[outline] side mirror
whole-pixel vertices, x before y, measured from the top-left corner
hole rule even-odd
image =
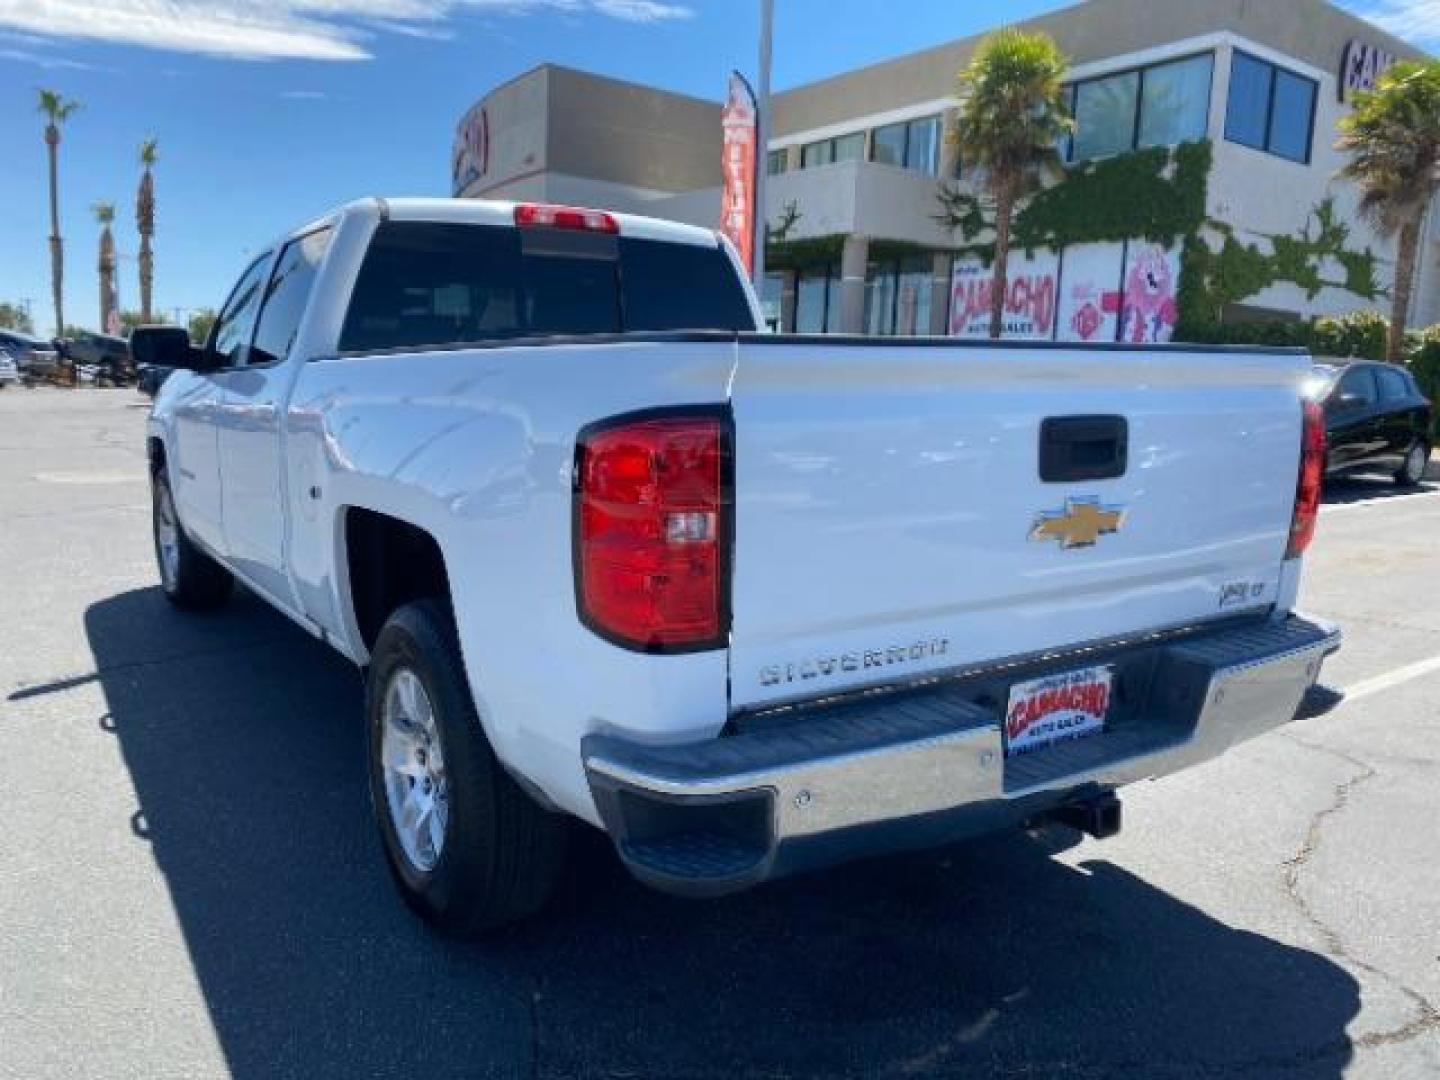
[[[204,351],[191,345],[188,332],[181,327],[163,325],[137,326],[132,330],[130,338],[131,354],[136,364],[148,364],[201,371],[208,369],[211,365]]]

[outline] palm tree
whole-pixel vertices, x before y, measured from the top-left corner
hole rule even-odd
[[[1048,176],[1059,174],[1062,167],[1057,145],[1072,126],[1063,91],[1067,63],[1057,44],[1049,36],[1006,27],[981,42],[959,80],[962,101],[956,126],[949,135],[959,150],[962,163],[978,172],[983,189],[993,202],[995,246],[989,334],[992,339],[1001,337],[1014,211],[1021,200],[1039,188]]]
[[[1440,183],[1440,60],[1398,62],[1379,78],[1373,91],[1356,95],[1354,111],[1339,121],[1341,136],[1335,147],[1352,155],[1339,175],[1356,183],[1361,190],[1360,211],[1384,236],[1398,236],[1391,316],[1385,355],[1390,362],[1401,362],[1424,217]]]
[[[142,166],[142,175],[137,195],[136,220],[140,238],[138,261],[142,319],[148,324],[152,319],[153,269],[153,254],[151,243],[155,227],[155,201],[152,168],[158,159],[158,139],[151,137],[142,142],[139,155]]]
[[[49,241],[51,259],[52,289],[56,335],[60,334],[65,324],[63,316],[63,245],[60,233],[58,198],[58,149],[61,139],[61,127],[80,106],[78,101],[64,99],[59,92],[42,89],[38,91],[39,110],[46,118],[44,136],[48,154],[49,178],[49,199],[51,230]]]
[[[97,202],[91,206],[97,222],[101,226],[98,267],[100,292],[99,297],[100,328],[101,333],[110,333],[115,298],[114,277],[116,269],[116,253],[111,226],[115,218],[115,204],[111,202]]]

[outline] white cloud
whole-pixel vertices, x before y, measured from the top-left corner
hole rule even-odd
[[[690,7],[660,0],[0,0],[0,27],[49,38],[86,39],[133,44],[169,50],[248,59],[366,60],[371,36],[361,26],[413,36],[443,38],[450,33],[441,25],[458,10],[478,10],[493,14],[523,15],[548,11],[575,14],[589,13],[635,23],[648,23],[689,17]]]
[[[5,60],[33,65],[45,69],[83,70],[87,71],[98,70],[93,65],[44,52],[13,48],[0,48],[0,60]]]
[[[1440,42],[1440,0],[1372,0],[1367,3],[1352,3],[1348,5],[1360,15],[1398,36],[1417,42]]]
[[[297,89],[282,91],[279,95],[282,99],[293,100],[327,100],[330,96],[325,91]]]

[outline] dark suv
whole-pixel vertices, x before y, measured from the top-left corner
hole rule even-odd
[[[1432,406],[1419,389],[1410,372],[1388,363],[1356,362],[1340,365],[1316,365],[1310,393],[1324,408],[1328,440],[1327,477],[1362,472],[1389,472],[1400,485],[1411,486],[1419,483],[1425,474],[1431,447]]]

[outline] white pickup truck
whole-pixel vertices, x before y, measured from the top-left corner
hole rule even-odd
[[[475,932],[532,913],[550,893],[561,867],[570,815],[605,830],[634,875],[672,893],[713,896],[809,867],[1051,819],[1103,837],[1119,828],[1118,785],[1173,772],[1290,720],[1340,635],[1291,611],[1319,503],[1324,421],[1298,392],[1309,362],[1290,352],[769,336],[732,250],[711,231],[591,210],[469,201],[367,199],[285,235],[246,267],[203,347],[173,327],[136,330],[136,360],[183,367],[158,393],[148,427],[156,551],[164,592],[181,609],[216,607],[238,581],[365,670],[371,795],[388,862],[406,900],[442,929]]]

